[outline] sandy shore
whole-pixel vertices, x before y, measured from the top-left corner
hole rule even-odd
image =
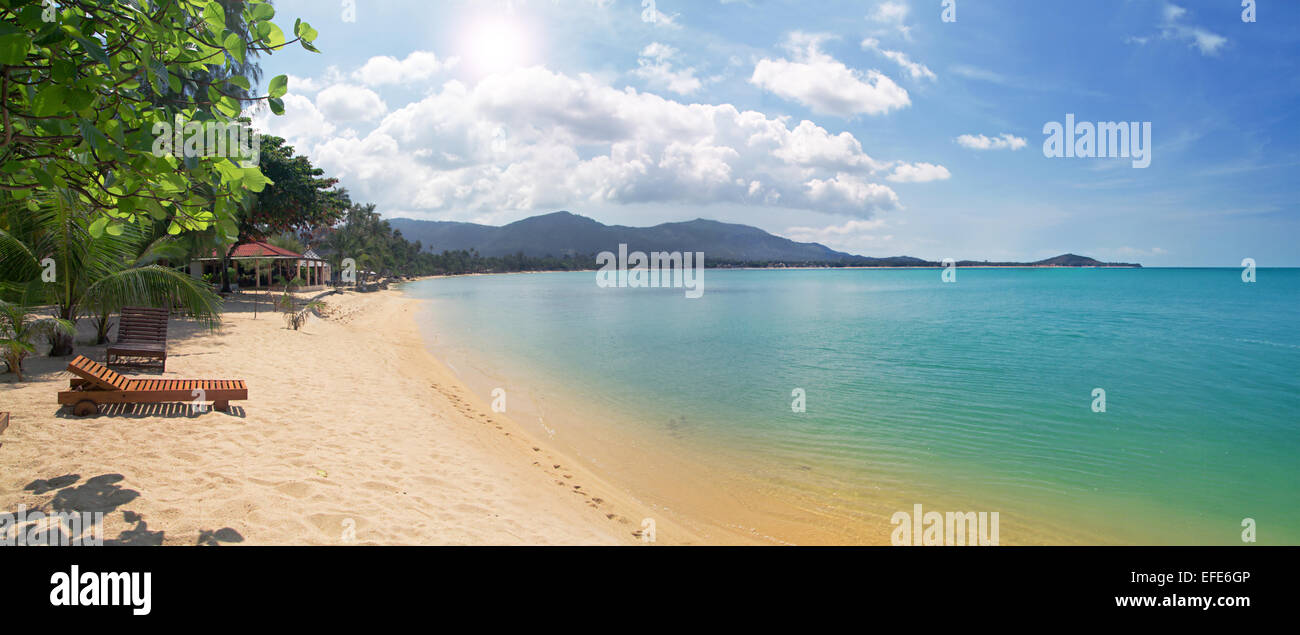
[[[171,321],[167,372],[154,378],[245,379],[251,396],[229,412],[192,413],[187,406],[137,407],[133,412],[78,418],[56,404],[55,393],[67,386],[66,358],[29,358],[25,383],[0,374],[0,411],[12,411],[12,424],[0,437],[0,512],[26,509],[105,511],[105,539],[130,544],[641,544],[642,519],[655,518],[655,544],[699,544],[703,540],[554,450],[472,395],[446,367],[428,353],[414,321],[419,302],[393,290],[366,294],[348,293],[328,296],[323,318],[312,317],[301,331],[292,331],[263,301],[256,316],[248,299],[228,302],[223,323],[215,333],[187,320]],[[105,347],[80,343],[77,352],[102,361]],[[91,338],[89,320],[81,321],[79,343]]]

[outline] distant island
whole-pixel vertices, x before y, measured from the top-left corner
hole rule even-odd
[[[464,222],[418,220],[403,218],[389,219],[389,225],[407,240],[419,241],[423,250],[435,253],[465,251],[491,258],[586,260],[594,263],[594,255],[626,243],[632,249],[644,251],[684,251],[705,252],[708,267],[942,267],[945,263],[907,256],[871,257],[836,251],[817,243],[802,243],[772,234],[752,226],[701,219],[642,227],[609,225],[565,211],[529,217],[500,227]],[[1073,254],[1062,255],[1033,262],[999,262],[964,260],[955,263],[959,267],[1142,267],[1135,263],[1109,263]]]

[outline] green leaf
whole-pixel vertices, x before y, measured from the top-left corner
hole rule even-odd
[[[46,188],[53,188],[55,184],[53,179],[48,172],[39,168],[33,167],[28,169],[34,179],[41,185]]]
[[[91,223],[88,229],[89,232],[93,238],[100,238],[103,234],[108,223],[109,219],[107,216],[99,216]]]
[[[94,95],[88,91],[76,88],[66,90],[65,99],[70,110],[75,111],[80,111],[90,105],[94,99]]]
[[[204,9],[203,13],[204,21],[209,25],[213,32],[218,34],[225,30],[226,26],[225,14],[223,6],[214,0],[209,2]]]
[[[60,85],[55,84],[46,86],[39,90],[33,100],[32,108],[34,116],[43,117],[53,116],[63,111],[66,104],[65,97],[67,89]]]
[[[242,168],[243,176],[242,182],[244,187],[252,192],[259,193],[265,189],[265,186],[273,183],[256,167],[250,167],[248,168]]]
[[[276,115],[284,115],[284,107],[283,100],[279,98],[268,98],[268,104],[272,112]]]
[[[107,55],[97,40],[74,36],[73,39],[78,42],[91,58],[111,68],[111,63]]]
[[[20,32],[0,36],[0,64],[11,65],[20,65],[25,61],[27,53],[32,43],[31,37],[25,33]]]
[[[233,84],[244,90],[249,90],[252,88],[248,78],[241,75],[236,75],[227,79],[228,82]]]
[[[295,35],[305,41],[312,42],[318,37],[318,32],[307,23],[299,20],[295,24]]]
[[[273,23],[267,22],[261,22],[256,26],[256,31],[259,38],[265,46],[272,48],[282,47],[285,43],[285,38],[283,32],[278,26]]]
[[[88,145],[96,150],[102,150],[109,146],[110,142],[106,136],[95,126],[89,120],[81,120],[78,125],[80,129],[81,135]]]
[[[268,90],[268,93],[271,98],[281,98],[287,93],[287,75],[280,75],[273,78],[270,82]]]
[[[243,63],[245,58],[245,41],[237,34],[231,33],[224,39],[223,44],[227,51],[237,62]]]
[[[275,8],[268,2],[255,5],[252,8],[252,18],[259,21],[272,19],[275,14]]]

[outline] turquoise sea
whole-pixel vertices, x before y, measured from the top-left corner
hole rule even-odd
[[[509,394],[510,413],[529,433],[565,444],[596,467],[627,475],[631,489],[666,509],[745,510],[744,520],[710,519],[779,540],[803,542],[822,528],[825,542],[872,540],[889,533],[889,514],[920,502],[928,510],[1001,512],[1001,543],[1242,544],[1243,520],[1252,518],[1259,544],[1300,544],[1300,269],[1258,269],[1256,283],[1243,283],[1240,269],[961,269],[950,284],[934,269],[706,270],[703,298],[687,299],[681,289],[599,289],[593,272],[458,277],[412,282],[406,292],[426,300],[424,321],[432,348],[487,402],[494,386]],[[606,454],[591,439],[636,439]],[[806,412],[792,412],[795,388],[806,394]],[[1095,388],[1105,392],[1105,412],[1094,412]],[[710,494],[729,504],[707,505]]]

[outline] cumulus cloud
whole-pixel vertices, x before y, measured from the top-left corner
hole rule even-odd
[[[776,117],[726,104],[684,103],[631,88],[619,88],[589,74],[570,75],[532,66],[485,77],[472,84],[453,80],[413,102],[389,110],[370,89],[346,84],[328,86],[313,100],[291,94],[286,101],[287,115],[257,122],[267,132],[284,136],[327,172],[342,179],[357,198],[417,216],[480,218],[508,212],[581,207],[585,204],[738,204],[820,212],[862,219],[901,207],[900,198],[885,182],[923,182],[949,177],[943,166],[876,159],[851,132],[834,133],[811,121]],[[360,133],[332,133],[334,125],[377,118]]]
[[[644,48],[639,55],[638,68],[634,70],[633,74],[643,79],[652,87],[663,89],[683,95],[688,95],[696,92],[702,88],[703,82],[695,76],[696,71],[693,67],[675,68],[672,60],[677,57],[678,51],[673,47],[654,42]]]
[[[1018,150],[1027,146],[1027,140],[1008,133],[1003,133],[996,137],[988,137],[982,134],[977,135],[963,134],[956,138],[956,142],[963,147],[976,150]]]
[[[335,125],[329,122],[312,101],[305,96],[290,92],[283,98],[286,113],[292,113],[292,116],[275,117],[268,112],[260,111],[250,112],[254,127],[260,130],[267,130],[274,125],[275,134],[298,143],[318,141],[334,134],[336,130]]]
[[[950,179],[951,174],[944,166],[927,163],[899,163],[886,179],[895,182],[907,182],[916,183]]]
[[[895,0],[891,0],[880,3],[868,17],[869,20],[883,25],[890,29],[897,31],[904,39],[911,40],[910,32],[911,27],[905,23],[909,13],[909,6],[903,2]]]
[[[869,182],[855,175],[844,173],[838,173],[833,177],[826,179],[812,179],[806,185],[808,198],[815,203],[828,205],[832,208],[887,210],[897,208],[899,200],[896,193],[887,186]]]
[[[302,95],[314,93],[320,90],[325,86],[322,81],[307,77],[301,77],[291,74],[287,74],[288,88],[290,92]]]
[[[433,53],[425,51],[413,51],[402,61],[390,56],[376,56],[369,59],[363,66],[352,73],[352,79],[370,86],[413,83],[425,81],[445,70],[453,67],[458,63],[458,59],[439,60]]]
[[[910,74],[913,79],[924,79],[935,80],[936,76],[926,65],[911,61],[904,52],[881,48],[879,40],[872,38],[867,38],[862,41],[861,45],[864,50],[873,50],[898,64]]]
[[[751,83],[782,97],[806,105],[815,112],[848,118],[858,114],[879,115],[911,105],[908,92],[878,70],[859,71],[850,68],[820,50],[820,44],[827,36],[795,32],[790,35],[785,45],[793,59],[760,59],[750,79]]]
[[[315,100],[315,106],[324,117],[333,121],[370,121],[378,119],[385,114],[387,107],[379,95],[367,88],[344,84],[335,84],[320,91]]]

